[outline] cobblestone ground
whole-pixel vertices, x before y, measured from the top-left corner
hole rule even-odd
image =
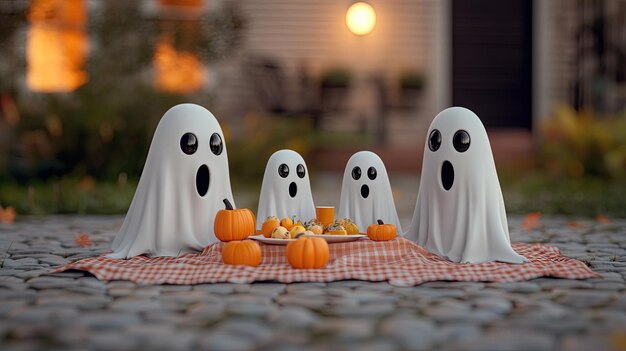
[[[626,221],[614,221],[607,225],[590,222],[573,225],[562,218],[542,219],[543,227],[528,233],[520,229],[521,218],[511,219],[513,241],[547,242],[559,247],[565,255],[583,260],[604,277],[600,279],[574,280],[543,278],[525,282],[500,283],[433,282],[414,287],[395,287],[385,283],[346,281],[323,284],[208,284],[192,286],[142,286],[123,281],[103,282],[81,272],[48,274],[49,268],[105,252],[122,221],[122,217],[47,217],[24,219],[12,225],[0,225],[0,253],[4,258],[0,272],[0,350],[45,349],[82,350],[141,349],[292,350],[304,347],[321,350],[463,349],[494,350],[605,350],[626,348]],[[83,232],[89,234],[95,245],[88,248],[77,247],[74,236]]]

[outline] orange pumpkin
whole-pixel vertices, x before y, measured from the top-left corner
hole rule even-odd
[[[322,268],[327,264],[329,256],[329,248],[327,242],[323,238],[313,237],[302,237],[302,236],[287,244],[286,251],[286,257],[290,265],[295,268],[307,269],[314,268]]]
[[[245,240],[243,241],[231,241],[225,244],[222,249],[222,259],[225,264],[240,265],[244,265],[256,267],[261,263],[262,253],[259,244],[251,240]]]
[[[382,220],[378,219],[377,224],[373,224],[367,227],[367,234],[370,239],[376,241],[382,241],[393,240],[396,236],[396,229],[395,225],[391,224],[384,224]]]
[[[224,199],[224,203],[227,209],[218,211],[215,218],[214,227],[215,236],[220,240],[225,242],[237,240],[242,240],[255,233],[255,217],[251,210],[247,209],[234,209],[228,199]]]
[[[280,221],[277,217],[273,216],[269,216],[263,224],[262,227],[261,232],[266,238],[270,238],[274,229],[279,226],[280,226]]]

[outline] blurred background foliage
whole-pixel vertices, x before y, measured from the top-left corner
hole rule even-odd
[[[626,169],[626,114],[619,116],[600,116],[589,110],[578,112],[566,105],[556,107],[554,114],[541,126],[540,163],[542,169],[552,176],[577,178],[588,177],[611,179],[624,178]]]
[[[79,117],[86,111],[79,109],[60,109],[54,112],[65,115],[62,126],[53,114],[38,118],[35,112],[27,124],[20,123],[21,138],[9,143],[13,153],[2,153],[2,180],[0,184],[0,203],[14,206],[20,214],[81,213],[105,214],[125,212],[134,192],[157,119],[145,120],[132,124],[113,125],[112,130],[103,131],[101,125],[88,123]],[[542,134],[533,167],[498,166],[508,212],[521,214],[536,211],[553,214],[595,216],[601,214],[626,217],[623,195],[626,191],[626,138],[626,118],[601,118],[589,112],[577,113],[567,106],[562,106],[541,126]],[[310,129],[311,120],[304,118],[277,118],[250,112],[244,120],[242,131],[236,139],[232,139],[231,127],[226,122],[223,127],[228,143],[230,170],[233,188],[238,191],[258,192],[267,159],[276,150],[287,148],[295,150],[307,158],[317,146],[367,144],[368,140],[355,136],[327,133],[300,133]],[[150,115],[157,116],[168,107],[168,101],[176,104],[176,96],[158,96],[160,103]],[[60,106],[51,97],[45,106]],[[128,113],[133,115],[132,103],[127,103]],[[63,128],[62,136],[58,133],[57,128]],[[7,154],[13,161],[7,163]],[[130,117],[129,122],[138,120]]]
[[[602,116],[589,109],[578,112],[568,105],[558,105],[552,114],[539,127],[539,139],[534,166],[520,170],[516,168],[499,168],[507,205],[507,210],[519,213],[536,211],[555,214],[595,216],[601,214],[609,214],[617,216],[626,216],[626,206],[624,206],[624,196],[626,189],[626,114],[614,116]]]
[[[155,55],[154,43],[163,30],[173,34],[173,46],[177,49],[195,52],[205,63],[219,60],[238,46],[245,21],[234,4],[228,4],[206,14],[193,24],[199,26],[191,32],[198,34],[182,40],[180,26],[189,21],[172,21],[141,15],[140,2],[113,1],[102,5],[100,11],[93,12],[86,29],[92,46],[97,46],[98,54],[90,57],[85,68],[89,81],[72,92],[35,93],[20,88],[19,77],[24,76],[26,69],[24,61],[15,50],[3,50],[0,70],[0,204],[13,206],[22,214],[71,213],[122,213],[127,209],[142,169],[153,132],[160,117],[170,107],[181,102],[193,102],[205,104],[212,99],[204,93],[182,94],[155,89],[148,71]],[[0,46],[10,49],[19,38],[16,34],[29,16],[28,7],[13,1],[2,7],[3,12],[0,22]]]

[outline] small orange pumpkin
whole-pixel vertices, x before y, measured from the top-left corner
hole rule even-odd
[[[370,239],[376,241],[382,241],[393,240],[397,234],[395,225],[391,224],[384,224],[382,220],[378,219],[376,224],[369,225],[367,229],[367,234]]]
[[[230,241],[225,244],[222,249],[222,259],[225,264],[240,265],[244,265],[256,267],[261,263],[262,253],[259,244],[251,240],[245,240],[243,241]]]
[[[215,236],[220,240],[224,242],[246,239],[249,235],[255,234],[255,217],[251,210],[247,209],[234,209],[232,205],[228,199],[223,199],[226,209],[218,211],[215,218],[214,227]]]
[[[270,238],[274,229],[279,226],[280,226],[280,221],[277,217],[273,216],[269,216],[266,220],[262,225],[261,232],[266,238]]]
[[[329,248],[325,239],[316,237],[305,237],[301,236],[295,240],[289,243],[286,248],[286,257],[290,265],[295,268],[305,269],[316,268],[323,268],[327,264],[329,256]]]

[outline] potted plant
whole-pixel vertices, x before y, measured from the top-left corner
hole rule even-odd
[[[417,106],[423,90],[425,85],[425,78],[423,74],[419,71],[414,70],[412,71],[407,71],[401,74],[399,81],[399,95],[400,105],[404,107],[413,108]]]
[[[346,97],[352,81],[352,75],[350,71],[345,68],[338,67],[329,69],[323,72],[320,79],[320,95],[322,108],[327,111],[331,111],[341,109],[344,105]]]

